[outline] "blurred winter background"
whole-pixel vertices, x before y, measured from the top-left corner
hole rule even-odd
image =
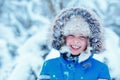
[[[120,64],[119,60],[120,54],[120,0],[0,0],[0,80],[37,80],[42,65],[45,59],[51,58],[57,56],[58,56],[58,54],[53,52],[54,53],[50,54],[49,55],[50,49],[47,45],[47,37],[48,39],[47,33],[53,19],[58,12],[62,9],[68,7],[79,6],[91,8],[97,12],[97,14],[101,17],[105,30],[106,52],[105,50],[104,54],[95,55],[94,57],[105,63],[109,66],[110,73],[112,77],[112,80],[120,80]]]

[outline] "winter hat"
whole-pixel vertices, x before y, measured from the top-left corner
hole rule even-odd
[[[65,36],[67,36],[71,34],[73,35],[74,34],[78,34],[84,36],[90,36],[90,31],[88,23],[82,18],[79,16],[77,16],[72,18],[67,22],[66,22],[65,26],[64,24],[63,32]]]
[[[103,40],[102,27],[101,23],[97,15],[96,14],[96,13],[89,9],[83,8],[68,8],[70,9],[65,9],[60,12],[61,13],[57,15],[53,22],[51,29],[51,34],[50,38],[51,42],[51,46],[56,49],[60,51],[61,50],[64,45],[65,47],[65,37],[72,34],[81,34],[85,36],[88,36],[89,38],[89,47],[92,47],[92,53],[99,53],[104,50],[103,42],[104,42]]]

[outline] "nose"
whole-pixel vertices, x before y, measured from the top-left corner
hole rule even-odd
[[[74,41],[72,41],[76,44],[80,44],[80,40],[78,38],[74,38]]]

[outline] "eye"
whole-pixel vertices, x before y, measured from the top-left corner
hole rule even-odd
[[[83,36],[78,37],[82,40],[84,40],[88,38],[89,37]]]
[[[67,37],[66,35],[66,40],[71,40],[75,37],[72,35],[68,35]]]
[[[70,36],[66,36],[69,38],[74,38],[74,35],[68,35]]]

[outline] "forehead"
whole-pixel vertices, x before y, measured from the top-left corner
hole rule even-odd
[[[67,35],[69,36],[80,37],[89,37],[83,34],[70,34],[72,35]]]

